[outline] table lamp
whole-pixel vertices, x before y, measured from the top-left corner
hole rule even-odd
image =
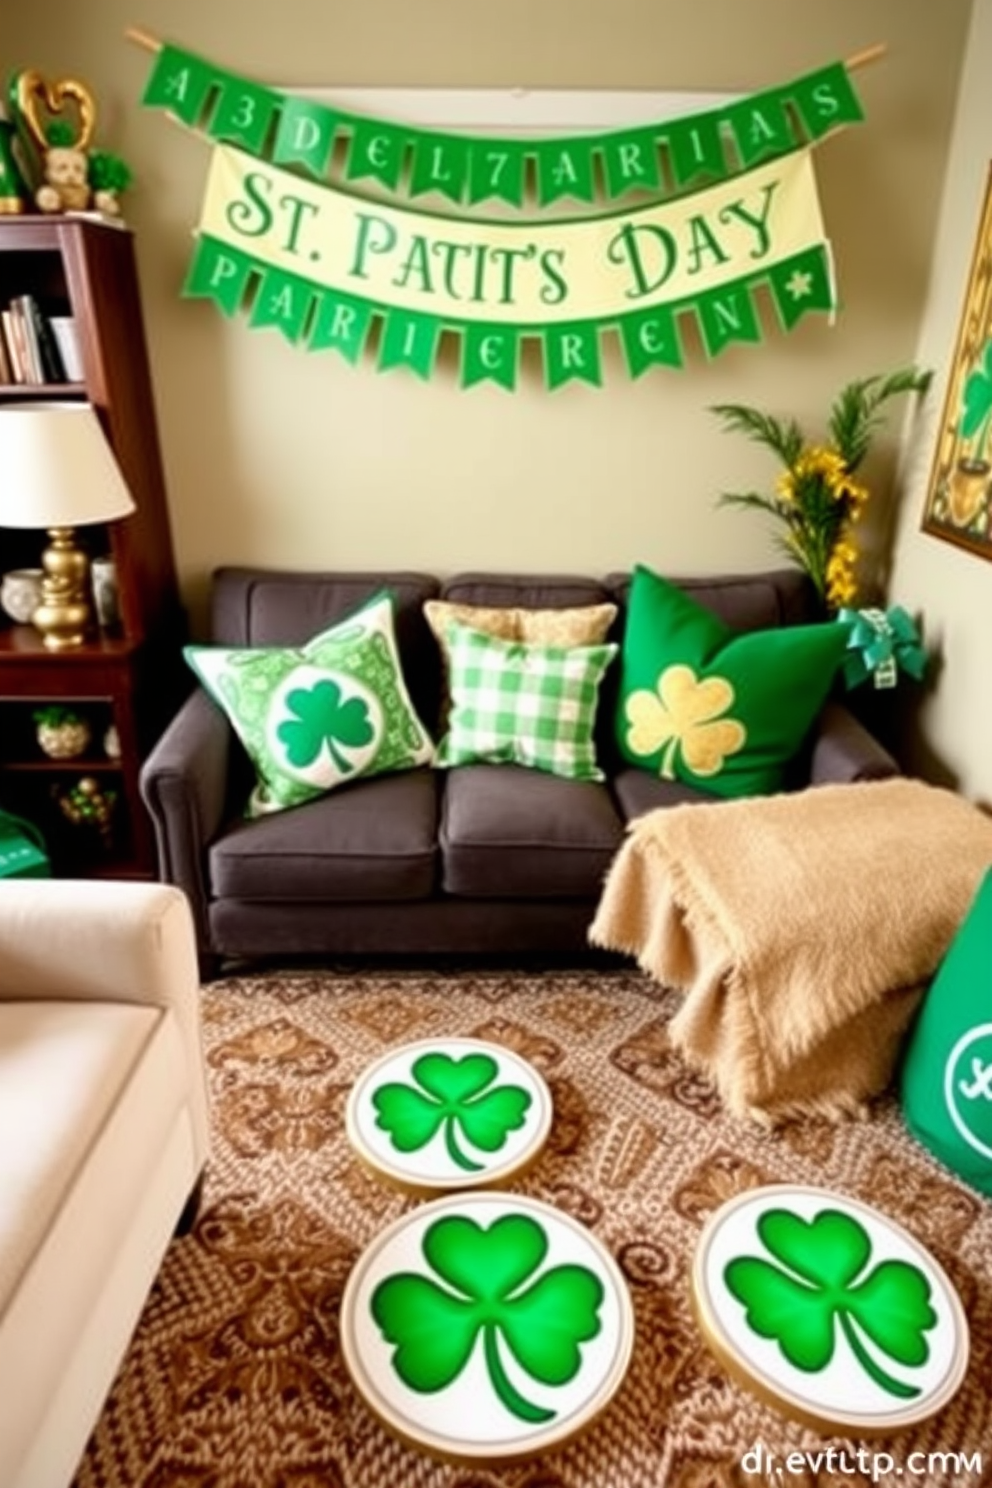
[[[51,542],[42,555],[42,600],[31,617],[49,649],[63,649],[81,644],[93,619],[89,588],[89,556],[75,545],[75,527],[112,521],[131,514],[136,507],[92,406],[85,403],[36,403],[0,405],[0,528],[47,528]]]

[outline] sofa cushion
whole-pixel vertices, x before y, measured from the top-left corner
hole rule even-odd
[[[291,810],[232,825],[209,849],[210,890],[213,896],[269,902],[317,901],[408,900],[428,897],[434,890],[438,809],[438,778],[430,769],[420,769],[361,780]]]
[[[445,602],[497,608],[518,607],[534,610],[575,608],[601,605],[616,600],[603,582],[582,576],[553,574],[524,574],[481,572],[466,572],[451,576],[441,585],[440,596]]]
[[[432,732],[436,714],[440,669],[437,647],[422,612],[424,602],[439,595],[439,581],[430,575],[404,570],[301,572],[251,568],[223,567],[214,572],[211,593],[211,640],[216,644],[243,647],[297,646],[355,610],[384,589],[393,596],[396,638],[402,666],[416,710]]]
[[[454,896],[497,898],[595,898],[623,835],[623,827],[606,786],[590,781],[569,780],[519,766],[478,764],[450,770],[446,778],[440,835],[443,889]]]
[[[486,635],[500,639],[559,646],[599,645],[605,641],[618,612],[616,603],[608,603],[575,607],[532,609],[521,606],[482,606],[435,600],[424,605],[425,617],[444,654],[448,628],[453,623],[470,626]]]
[[[634,574],[622,651],[620,695],[616,718],[618,743],[625,760],[671,779],[678,779],[723,797],[772,792],[784,787],[786,767],[801,746],[828,695],[846,647],[846,628],[832,624],[776,626],[771,629],[738,633],[677,586],[641,566]]]
[[[67,1192],[87,1158],[161,1017],[161,1010],[135,1004],[13,1000],[0,1002],[0,1316],[48,1232]]]
[[[256,768],[257,780],[249,800],[249,816],[291,807],[362,776],[406,769],[427,762],[433,755],[433,743],[416,714],[405,684],[395,640],[392,597],[385,591],[345,618],[298,647],[234,648],[211,646],[186,646],[184,655],[216,702],[224,709]]]
[[[713,801],[713,795],[678,779],[667,779],[638,768],[622,765],[609,782],[621,816],[628,822],[656,808]]]
[[[796,568],[769,571],[764,573],[718,576],[684,576],[671,579],[678,587],[736,631],[762,630],[777,626],[808,623],[820,618],[815,591],[807,575]],[[629,603],[632,575],[629,571],[609,574],[605,581],[610,593],[625,610]]]
[[[575,779],[599,780],[604,777],[595,760],[594,734],[600,683],[618,648],[614,645],[561,647],[532,645],[495,639],[467,626],[451,623],[447,631],[451,701],[448,729],[439,744],[435,764],[447,767],[477,762],[514,763]]]

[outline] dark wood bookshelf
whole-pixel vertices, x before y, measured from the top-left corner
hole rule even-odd
[[[66,876],[153,877],[156,870],[153,836],[138,790],[141,764],[186,687],[180,653],[186,627],[179,597],[132,233],[127,228],[82,217],[0,217],[0,309],[20,294],[33,294],[44,316],[67,315],[74,319],[84,377],[81,383],[0,384],[0,402],[88,401],[98,415],[135,502],[136,513],[123,520],[77,530],[77,538],[91,555],[113,558],[121,619],[113,631],[93,630],[82,646],[50,651],[32,625],[12,624],[0,613],[0,805],[34,821],[46,838],[55,872]],[[92,724],[95,740],[84,755],[74,760],[47,760],[38,746],[31,723],[32,711],[48,702],[70,704]],[[56,796],[89,774],[116,794],[110,843],[62,818]],[[0,571],[39,565],[47,535],[0,527]],[[119,739],[120,756],[111,760],[101,748],[99,734],[113,723]]]

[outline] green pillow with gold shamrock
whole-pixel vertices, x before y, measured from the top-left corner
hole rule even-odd
[[[722,797],[770,793],[783,787],[786,767],[802,745],[828,695],[847,646],[848,628],[832,622],[748,632],[737,632],[673,584],[640,565],[633,574],[621,655],[621,675],[616,722],[619,749],[629,763]]]
[[[256,781],[246,812],[253,816],[292,807],[361,777],[411,768],[432,761],[434,745],[416,713],[403,676],[395,636],[392,596],[383,590],[346,618],[297,647],[241,648],[190,645],[183,650],[186,659],[216,703],[224,710],[256,769]]]

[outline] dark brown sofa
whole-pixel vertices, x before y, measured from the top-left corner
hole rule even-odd
[[[200,687],[191,694],[143,766],[142,790],[156,830],[161,878],[185,889],[193,907],[205,975],[227,960],[454,954],[574,956],[588,954],[586,934],[605,874],[631,818],[657,806],[713,798],[622,764],[611,741],[613,668],[605,681],[600,710],[599,757],[608,777],[604,783],[567,780],[512,765],[472,765],[446,771],[424,768],[357,781],[305,805],[250,821],[242,815],[252,777],[247,759],[224,714]],[[567,607],[615,601],[620,608],[614,636],[620,639],[629,578],[464,574],[442,581],[416,572],[305,573],[227,568],[214,575],[211,642],[254,647],[302,643],[386,586],[395,595],[398,642],[408,685],[422,720],[437,733],[441,658],[421,610],[429,597],[489,606]],[[738,630],[806,622],[815,616],[812,591],[798,570],[675,581]],[[838,700],[828,702],[794,772],[792,786],[878,778],[897,773],[896,763]]]

